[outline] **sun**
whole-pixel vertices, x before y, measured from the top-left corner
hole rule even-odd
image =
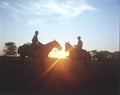
[[[62,51],[58,51],[56,55],[56,57],[60,58],[64,58],[68,56],[68,52]]]
[[[66,58],[69,54],[70,53],[63,51],[65,50],[58,51],[57,49],[53,49],[49,54],[48,56],[52,58]]]

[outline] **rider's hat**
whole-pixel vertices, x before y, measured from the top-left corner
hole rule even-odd
[[[76,38],[81,39],[81,37],[79,36]]]
[[[35,34],[38,34],[38,31],[36,29]]]

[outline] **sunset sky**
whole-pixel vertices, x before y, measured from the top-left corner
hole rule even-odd
[[[89,51],[90,50],[102,50],[115,51],[119,50],[119,28],[120,22],[119,18],[120,1],[118,0],[0,0],[0,52],[1,52],[3,48],[5,43],[11,41],[11,42],[15,42],[17,46],[23,45],[25,43],[31,42],[32,37],[33,37],[35,31],[38,30],[39,32],[39,41],[45,44],[55,39],[64,47],[65,42],[69,41],[74,46],[77,42],[77,36],[81,36],[81,38],[83,42],[83,48]]]

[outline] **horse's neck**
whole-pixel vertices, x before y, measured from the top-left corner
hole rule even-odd
[[[73,48],[73,47],[70,43],[68,47],[69,47],[69,49]]]
[[[50,50],[48,51],[52,50],[55,46],[54,42],[49,42],[51,43],[48,43],[44,46],[48,49],[46,50]]]
[[[73,47],[70,43],[69,46],[70,48],[74,48]]]

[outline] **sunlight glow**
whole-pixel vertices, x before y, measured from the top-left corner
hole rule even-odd
[[[41,78],[45,77],[48,73],[49,71],[53,69],[56,64],[59,60],[58,58],[46,71],[42,74]]]
[[[64,50],[59,51],[55,49],[53,49],[49,54],[48,56],[52,58],[66,58],[69,54],[69,52],[65,52]]]

